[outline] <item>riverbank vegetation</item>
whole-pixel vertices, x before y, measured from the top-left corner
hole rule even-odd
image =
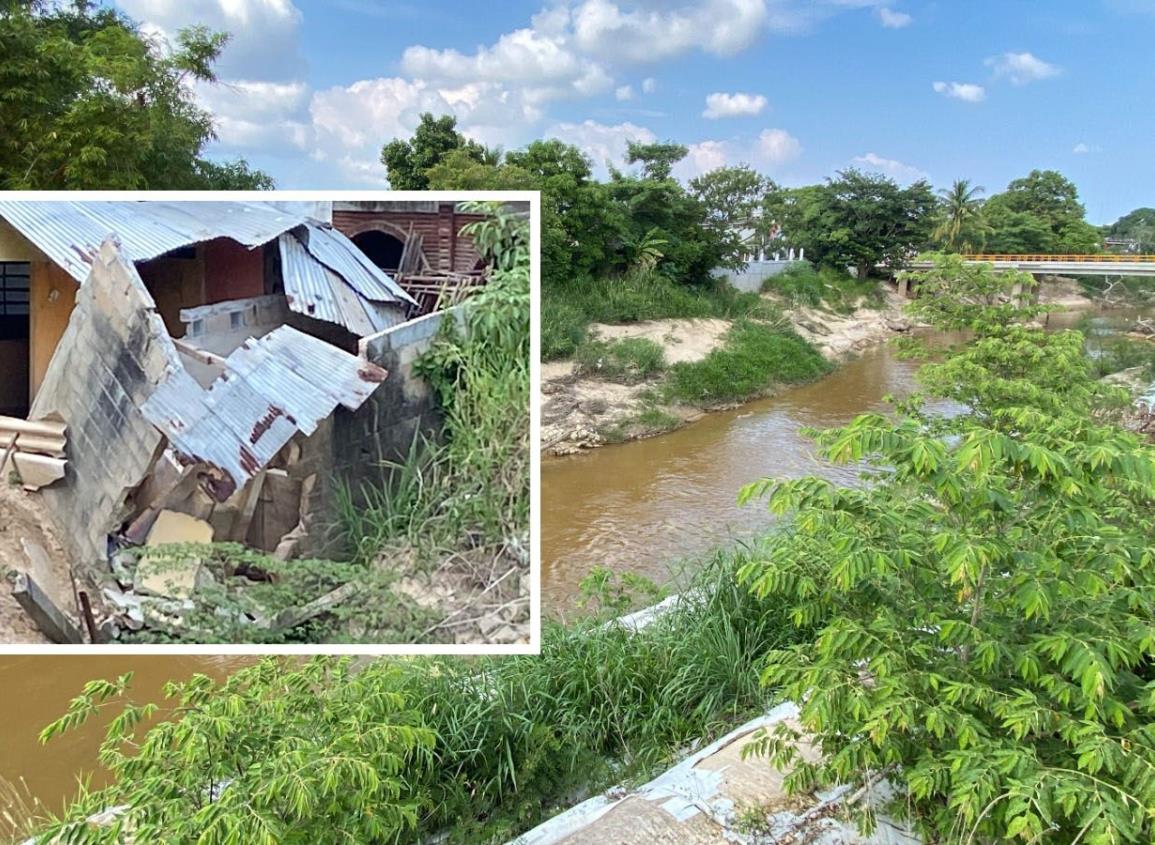
[[[442,833],[450,843],[501,843],[582,796],[617,783],[643,779],[675,757],[691,742],[723,733],[735,723],[766,709],[777,696],[758,682],[758,656],[798,636],[780,611],[766,606],[737,584],[735,574],[746,558],[739,552],[717,556],[694,577],[684,600],[637,632],[610,621],[629,606],[629,587],[600,572],[588,580],[591,616],[570,626],[546,625],[541,656],[353,661],[331,657],[300,661],[266,659],[218,684],[202,676],[169,687],[165,702],[134,701],[130,677],[91,683],[44,735],[50,750],[55,737],[91,719],[112,717],[100,757],[114,779],[107,788],[83,792],[58,819],[45,822],[37,837],[41,842],[120,843],[128,830],[147,841],[220,845],[224,843],[419,842]]]
[[[866,464],[869,485],[847,490],[816,478],[758,482],[742,492],[745,499],[766,496],[770,511],[791,521],[739,575],[769,606],[786,608],[794,624],[815,632],[793,646],[768,652],[762,680],[801,704],[801,727],[822,751],[817,760],[800,760],[788,726],[763,735],[757,747],[789,772],[785,783],[793,793],[844,783],[854,789],[888,779],[897,789],[887,811],[908,818],[930,841],[1140,842],[1155,836],[1150,808],[1155,805],[1155,643],[1151,636],[1155,582],[1155,450],[1109,421],[1126,398],[1096,379],[1079,331],[1049,332],[1025,324],[1039,309],[1020,305],[1010,295],[1014,274],[952,272],[950,259],[917,279],[928,293],[914,303],[919,317],[944,330],[968,329],[974,340],[922,371],[928,395],[956,400],[967,409],[952,418],[926,416],[912,399],[897,420],[869,414],[817,438],[828,460]]]

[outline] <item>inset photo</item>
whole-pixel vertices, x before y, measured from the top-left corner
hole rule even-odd
[[[0,648],[177,646],[252,647],[254,651],[528,651],[537,647],[536,550],[532,536],[531,345],[536,264],[537,193],[291,193],[229,194],[9,194],[0,200],[0,576]]]

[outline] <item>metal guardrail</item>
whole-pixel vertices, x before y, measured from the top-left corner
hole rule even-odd
[[[1118,263],[1125,264],[1148,263],[1155,263],[1155,254],[1112,254],[1108,253],[1095,255],[1055,255],[1033,254],[977,254],[961,256],[967,261],[998,262],[1044,262],[1091,263]]]

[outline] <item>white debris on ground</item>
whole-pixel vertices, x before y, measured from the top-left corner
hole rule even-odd
[[[788,796],[783,787],[783,775],[762,757],[743,758],[743,750],[760,730],[784,721],[796,724],[797,707],[788,701],[701,749],[645,785],[631,790],[616,788],[571,808],[512,841],[509,845],[721,845],[725,843],[755,845],[812,843],[816,845],[916,845],[921,841],[904,826],[881,814],[874,833],[863,837],[852,823],[841,818],[845,800],[868,801],[877,808],[892,795],[885,784],[878,784],[870,795],[838,789],[807,797]],[[799,750],[811,760],[816,752],[808,744]]]

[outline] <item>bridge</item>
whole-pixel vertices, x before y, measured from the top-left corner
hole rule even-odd
[[[976,254],[963,256],[966,264],[991,264],[995,269],[1024,271],[1037,276],[1067,275],[1132,276],[1155,276],[1155,254],[1046,255],[1038,254]],[[915,261],[908,264],[908,269],[917,270],[931,269],[932,265],[929,261]]]

